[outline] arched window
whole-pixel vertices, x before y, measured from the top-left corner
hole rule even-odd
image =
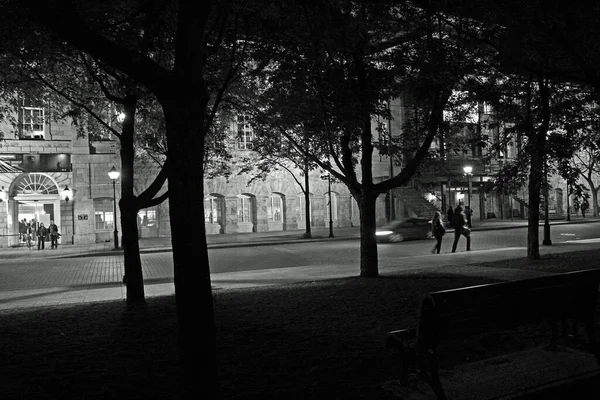
[[[58,194],[58,188],[56,183],[51,178],[44,174],[38,173],[29,173],[18,178],[15,182],[14,187],[17,193],[26,195],[29,194]]]
[[[268,220],[271,222],[281,222],[283,217],[283,199],[281,195],[273,193],[269,198],[267,205],[267,210]]]
[[[214,224],[220,224],[222,220],[222,207],[223,201],[222,197],[212,196],[214,195],[210,195],[205,197],[204,206],[205,219],[205,223]]]
[[[252,197],[245,195],[238,195],[238,223],[248,223],[252,222]]]

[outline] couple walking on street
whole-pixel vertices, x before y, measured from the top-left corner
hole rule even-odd
[[[467,242],[466,245],[466,251],[470,251],[471,244],[470,215],[467,216],[460,205],[453,211],[451,223],[454,227],[454,240],[452,248],[452,253],[455,253],[459,241],[461,236],[465,236]],[[442,239],[446,231],[442,220],[440,212],[436,212],[432,222],[432,236],[436,239],[436,243],[430,252],[440,254]]]

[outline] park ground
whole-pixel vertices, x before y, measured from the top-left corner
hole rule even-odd
[[[492,278],[454,274],[451,265],[432,274],[420,270],[368,279],[359,277],[240,289],[214,290],[214,301],[222,399],[353,399],[392,398],[390,392],[384,389],[385,383],[397,378],[399,364],[396,355],[384,345],[386,331],[414,326],[418,303],[428,292],[493,282]],[[3,310],[0,314],[0,377],[1,399],[169,399],[178,397],[177,330],[174,296],[150,297],[145,306],[130,309],[122,300],[27,309]],[[540,344],[548,339],[548,330],[539,326],[533,326],[512,334],[485,335],[469,343],[448,344],[443,350],[442,367],[493,356],[502,352]],[[479,267],[517,269],[552,273],[599,267],[595,250],[547,255],[537,262],[524,259],[489,262]]]

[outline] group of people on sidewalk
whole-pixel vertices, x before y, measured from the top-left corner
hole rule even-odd
[[[34,219],[28,222],[27,222],[25,218],[21,221],[19,221],[19,238],[22,243],[26,243],[28,247],[32,247],[32,242],[36,237],[38,250],[45,250],[45,242],[49,236],[51,243],[51,249],[58,249],[58,239],[60,235],[57,225],[51,219],[49,226],[45,227],[43,222],[38,222]]]
[[[472,210],[467,205],[463,211],[463,208],[459,205],[454,209],[450,208],[448,211],[448,221],[449,227],[454,227],[454,240],[452,248],[452,253],[455,253],[461,236],[466,237],[466,251],[470,251],[471,245],[471,218]],[[446,228],[442,219],[441,212],[437,211],[432,221],[432,235],[435,239],[436,243],[430,252],[439,254],[441,249],[442,239],[446,232]]]

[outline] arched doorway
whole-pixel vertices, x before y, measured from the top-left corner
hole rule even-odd
[[[36,227],[42,222],[47,227],[53,220],[59,227],[59,232],[61,228],[60,201],[61,199],[59,192],[58,185],[52,177],[42,173],[29,173],[17,177],[13,182],[9,191],[9,195],[12,205],[11,211],[13,226],[13,233],[18,235],[19,222],[24,219],[28,222],[35,221]]]

